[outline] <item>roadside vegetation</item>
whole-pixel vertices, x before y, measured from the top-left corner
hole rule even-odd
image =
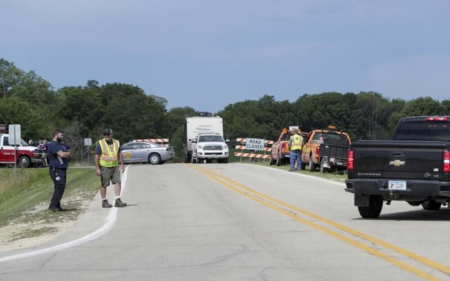
[[[67,212],[58,212],[54,213],[47,210],[48,204],[53,192],[53,183],[48,174],[48,169],[17,169],[16,176],[13,169],[6,168],[0,170],[0,228],[12,224],[25,224],[38,223],[44,226],[37,230],[29,230],[28,233],[17,233],[16,237],[29,237],[42,232],[54,231],[54,228],[45,225],[60,221],[74,220],[83,212],[87,202],[90,202],[98,190],[98,178],[95,174],[92,168],[72,168],[68,170],[66,190],[62,202],[63,208],[67,209]]]
[[[88,148],[84,144],[84,138],[92,138],[93,144],[102,137],[101,133],[104,127],[113,128],[117,139],[124,143],[134,139],[157,138],[169,138],[177,157],[173,162],[184,162],[183,137],[183,125],[186,117],[196,116],[198,111],[209,110],[203,108],[179,107],[167,109],[167,99],[144,92],[139,86],[111,81],[104,84],[89,79],[84,85],[72,85],[55,89],[51,83],[33,71],[25,71],[5,59],[0,58],[0,124],[21,124],[22,139],[37,141],[43,139],[50,140],[53,129],[58,128],[64,130],[66,142],[70,145],[73,162],[86,162]],[[292,100],[276,100],[274,95],[263,95],[259,100],[245,100],[223,106],[222,110],[212,113],[223,117],[224,137],[233,141],[229,146],[234,146],[236,138],[262,138],[275,141],[283,127],[299,126],[303,132],[325,128],[331,125],[337,126],[338,130],[348,132],[353,141],[360,139],[385,139],[391,136],[398,120],[403,116],[424,115],[441,115],[450,113],[450,99],[440,101],[429,97],[420,97],[409,101],[385,98],[381,93],[367,91],[341,93],[337,92],[311,93],[293,93]]]

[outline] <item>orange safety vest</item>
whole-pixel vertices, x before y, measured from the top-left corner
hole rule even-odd
[[[118,155],[119,151],[120,143],[118,140],[112,139],[113,142],[112,151],[107,143],[106,139],[103,139],[99,141],[99,143],[101,147],[102,153],[100,156],[99,164],[103,167],[116,167],[118,164]]]

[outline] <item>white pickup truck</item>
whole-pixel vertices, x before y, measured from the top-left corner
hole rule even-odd
[[[202,163],[206,160],[207,163],[211,163],[213,160],[217,160],[218,163],[228,163],[229,153],[228,145],[226,143],[223,137],[219,134],[209,133],[203,134],[198,134],[196,139],[192,140],[192,150],[191,163]]]

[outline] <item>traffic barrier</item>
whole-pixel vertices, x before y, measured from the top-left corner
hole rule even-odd
[[[235,151],[234,156],[243,157],[263,159],[270,159],[270,155],[257,154],[253,153],[248,153],[236,152]]]
[[[272,150],[271,147],[264,147],[263,150],[259,150],[264,152],[264,154],[253,153],[253,152],[248,153],[243,151],[244,150],[250,150],[243,144],[246,143],[247,138],[236,138],[236,141],[240,143],[240,145],[236,145],[235,149],[241,149],[241,152],[236,152],[235,151],[234,156],[240,157],[240,162],[242,162],[242,157],[253,159],[270,159],[270,154],[266,156],[266,152],[270,152]],[[265,146],[267,146],[271,145],[275,142],[271,140],[265,140]]]
[[[156,139],[138,139],[133,141],[138,142],[145,142],[158,143],[165,147],[167,147],[169,142],[169,138],[160,138]]]

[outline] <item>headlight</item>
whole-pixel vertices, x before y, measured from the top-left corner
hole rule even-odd
[[[222,147],[223,149],[227,149],[229,147],[227,145],[223,145]]]
[[[199,149],[203,149],[203,145],[198,145],[197,148]]]
[[[36,157],[42,157],[42,152],[39,150],[34,150],[33,154],[35,158]]]

